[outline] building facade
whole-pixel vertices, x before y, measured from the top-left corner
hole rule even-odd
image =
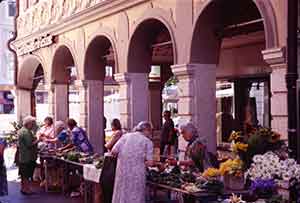
[[[113,67],[113,77],[118,85],[121,121],[125,129],[132,129],[140,120],[151,120],[156,130],[161,127],[162,94],[163,84],[173,75],[178,79],[178,114],[182,120],[194,122],[201,135],[207,136],[209,149],[215,152],[218,140],[216,134],[217,124],[216,113],[230,113],[235,120],[236,129],[242,129],[247,123],[271,127],[285,135],[287,131],[287,115],[285,78],[286,68],[285,52],[286,44],[286,24],[287,18],[286,1],[280,0],[113,0],[32,0],[28,1],[20,0],[17,21],[18,36],[13,43],[18,56],[18,68],[17,89],[19,112],[19,118],[31,113],[34,105],[32,94],[40,78],[44,79],[48,94],[49,112],[57,120],[63,120],[69,115],[68,96],[68,88],[70,84],[70,67],[76,67],[78,75],[75,85],[79,88],[80,100],[80,124],[86,128],[94,145],[103,146],[103,103],[105,70],[107,66]],[[160,66],[160,81],[152,81],[148,79],[152,66]],[[226,88],[232,89],[224,94]],[[98,147],[101,153],[103,147]]]
[[[14,21],[16,6],[14,0],[7,1],[0,1],[0,20],[1,18],[0,26],[0,114],[4,114],[13,113],[14,111],[13,97],[14,97],[12,92],[14,83],[14,73],[15,69],[14,62],[14,57],[13,52],[8,49],[8,42],[13,36],[15,29],[14,25]]]
[[[2,1],[0,4],[0,16],[1,20],[0,27],[0,77],[0,84],[3,85],[12,85],[14,82],[14,59],[13,54],[12,52],[8,50],[8,41],[13,37],[14,29],[15,4],[15,1],[10,0],[12,1]]]

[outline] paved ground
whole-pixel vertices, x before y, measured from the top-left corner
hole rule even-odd
[[[37,193],[31,196],[26,196],[22,195],[19,191],[20,189],[20,185],[19,180],[17,177],[17,169],[13,168],[12,168],[8,170],[9,191],[9,195],[5,197],[0,197],[0,201],[4,201],[6,203],[78,203],[83,202],[81,198],[71,198],[66,196],[60,195],[62,194],[58,192],[56,193],[46,193],[41,189],[39,187],[35,187],[34,190]]]
[[[73,198],[61,195],[62,194],[58,192],[46,193],[39,187],[38,186],[34,188],[35,193],[37,194],[30,196],[25,196],[20,193],[20,181],[18,178],[18,171],[16,167],[14,167],[13,162],[15,150],[15,148],[11,147],[13,148],[7,148],[5,151],[5,161],[7,168],[7,176],[9,188],[9,195],[5,197],[0,197],[0,202],[2,201],[6,203],[79,203],[83,202],[81,198]]]

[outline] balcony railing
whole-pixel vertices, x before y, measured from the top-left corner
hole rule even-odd
[[[20,13],[17,20],[18,36],[25,36],[35,32],[48,26],[58,23],[63,20],[86,9],[94,6],[100,4],[106,4],[113,0],[40,0],[39,2],[26,9],[26,10]]]

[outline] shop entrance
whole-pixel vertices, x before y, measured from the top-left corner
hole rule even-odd
[[[217,139],[218,143],[227,142],[232,131],[245,131],[249,130],[249,127],[257,127],[261,126],[266,127],[270,127],[270,84],[269,75],[264,75],[266,76],[254,77],[236,78],[220,80],[217,81],[216,89],[217,107]]]

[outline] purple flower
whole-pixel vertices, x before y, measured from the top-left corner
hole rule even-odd
[[[276,190],[276,185],[273,179],[257,179],[253,181],[252,182],[250,188],[250,190],[254,193],[271,193]]]

